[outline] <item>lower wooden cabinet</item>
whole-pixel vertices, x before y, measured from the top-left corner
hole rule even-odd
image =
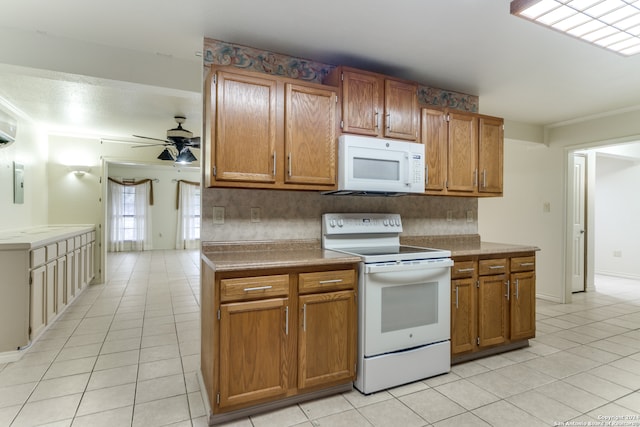
[[[274,397],[286,395],[288,387],[287,379],[289,362],[287,356],[288,324],[288,299],[284,298],[224,304],[220,306],[220,392],[219,404],[220,408],[248,403]]]
[[[302,313],[298,333],[298,388],[304,389],[343,380],[350,381],[355,377],[355,343],[357,331],[356,321],[356,305],[355,294],[354,290],[305,295],[299,297],[299,306]]]
[[[481,356],[483,351],[489,349],[493,350],[535,337],[535,253],[527,253],[522,256],[513,253],[509,256],[475,257],[454,258],[454,264],[451,271],[451,344],[452,360],[468,360],[475,354]]]
[[[202,340],[201,369],[213,416],[248,408],[343,384],[350,384],[355,378],[357,332],[356,265],[352,264],[283,269],[237,271],[216,273],[203,261],[202,270]]]

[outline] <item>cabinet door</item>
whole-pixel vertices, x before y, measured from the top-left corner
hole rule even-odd
[[[67,257],[63,256],[57,259],[56,284],[56,298],[58,313],[66,306],[67,300],[66,294],[67,290]]]
[[[302,389],[351,379],[355,378],[356,350],[356,303],[354,291],[342,291],[319,294],[312,294],[299,297],[300,317],[298,349],[298,387]]]
[[[448,168],[447,189],[452,191],[475,192],[477,181],[477,140],[478,129],[477,118],[475,115],[454,112],[449,112],[448,149]]]
[[[489,346],[502,343],[507,340],[507,308],[509,287],[508,287],[506,275],[483,276],[479,277],[478,300],[478,327],[479,347]]]
[[[45,264],[32,270],[30,280],[31,283],[30,288],[30,339],[32,340],[40,334],[46,324],[46,279],[47,273]]]
[[[384,130],[383,134],[385,137],[401,139],[413,141],[417,141],[418,137],[417,127],[418,128],[417,118],[418,114],[417,93],[417,85],[411,83],[389,79],[385,79],[384,126]]]
[[[382,123],[383,93],[383,79],[376,75],[344,70],[342,77],[342,118],[343,122],[342,127],[342,131],[346,133],[352,133],[373,136],[381,136],[380,128]]]
[[[287,83],[285,89],[285,149],[287,164],[286,169],[285,182],[290,183],[323,185],[334,186],[336,181],[336,140],[335,131],[336,103],[337,96],[335,91],[296,84]]]
[[[476,328],[476,313],[475,309],[476,303],[476,297],[475,293],[476,287],[476,281],[472,278],[452,280],[451,285],[452,290],[451,303],[451,350],[452,354],[457,354],[473,350],[476,344],[476,339],[477,335]]]
[[[535,337],[535,274],[532,270],[527,272],[513,273],[510,277],[511,289],[510,312],[510,336],[511,340],[515,340],[526,339]]]
[[[250,76],[223,71],[217,71],[216,100],[215,137],[212,163],[215,169],[215,180],[275,183],[276,169],[276,81],[266,78]]]
[[[46,323],[49,324],[53,319],[57,313],[57,261],[53,261],[46,264]]]
[[[235,405],[241,405],[286,394],[287,390],[289,362],[287,358],[287,348],[289,327],[288,299],[279,298],[247,302],[224,304],[220,305],[220,352],[219,407],[223,408]]]
[[[77,265],[76,255],[75,251],[67,252],[66,259],[67,276],[66,281],[66,304],[68,304],[74,299],[76,294],[76,290],[77,272],[76,273]]]
[[[445,189],[445,182],[447,178],[447,128],[446,115],[442,110],[422,109],[422,127],[421,142],[425,145],[426,163],[426,179],[425,186],[426,190],[430,190],[441,191]]]
[[[479,175],[479,180],[478,191],[490,193],[502,193],[503,189],[503,146],[504,142],[503,131],[503,119],[488,117],[479,117],[479,141],[478,145],[479,155],[478,163]]]

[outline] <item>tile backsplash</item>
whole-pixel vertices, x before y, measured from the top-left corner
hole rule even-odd
[[[421,196],[382,197],[338,196],[323,195],[317,192],[237,189],[222,189],[203,189],[201,241],[206,242],[307,239],[320,239],[321,215],[328,212],[354,212],[399,213],[403,220],[403,236],[424,236],[472,234],[478,234],[477,213],[477,198]],[[214,207],[224,207],[224,224],[214,224],[213,216]],[[259,222],[251,222],[251,208],[259,208]]]

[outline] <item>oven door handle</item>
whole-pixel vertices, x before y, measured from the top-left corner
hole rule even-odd
[[[436,269],[452,267],[453,263],[451,259],[445,258],[447,259],[440,259],[425,263],[418,263],[414,264],[408,263],[401,263],[393,265],[383,264],[379,265],[373,264],[365,264],[365,272],[369,274],[409,271],[423,270],[427,271]]]

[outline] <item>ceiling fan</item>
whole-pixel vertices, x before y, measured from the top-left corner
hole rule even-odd
[[[194,137],[192,132],[182,127],[182,123],[186,121],[186,117],[181,115],[177,115],[173,117],[179,126],[175,128],[167,130],[167,135],[166,139],[161,139],[150,137],[137,135],[133,135],[134,137],[152,140],[162,142],[155,144],[147,144],[134,146],[133,148],[147,147],[152,146],[164,146],[165,148],[157,158],[161,160],[167,160],[174,161],[178,163],[190,163],[197,160],[189,148],[200,148],[200,137]]]

